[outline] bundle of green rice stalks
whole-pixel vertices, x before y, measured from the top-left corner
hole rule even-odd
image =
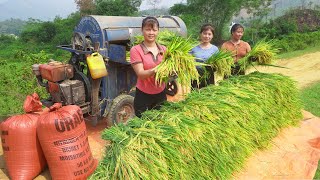
[[[166,104],[158,111],[146,111],[141,118],[134,118],[125,125],[121,124],[104,131],[102,137],[111,142],[107,147],[105,156],[90,179],[231,179],[233,173],[241,170],[246,159],[259,149],[268,147],[272,138],[276,136],[282,128],[296,124],[302,118],[301,111],[301,105],[298,95],[298,91],[293,81],[287,77],[275,74],[266,74],[254,72],[246,76],[232,77],[220,83],[220,86],[209,86],[190,93],[185,101],[171,104]]]
[[[162,45],[167,46],[169,45],[174,38],[174,37],[179,36],[176,32],[174,32],[167,30],[163,30],[161,31],[160,31],[157,37],[157,42]]]
[[[194,81],[199,81],[199,75],[195,65],[200,65],[203,63],[199,63],[194,60],[194,56],[189,53],[194,46],[195,46],[189,38],[185,38],[178,36],[173,36],[170,42],[167,46],[166,52],[164,56],[164,60],[157,66],[155,78],[158,83],[160,84],[164,82],[168,82],[169,78],[176,75],[178,77],[178,81],[182,86],[191,87],[191,81],[196,80]]]
[[[258,65],[264,65],[269,66],[267,65],[273,66],[272,63],[276,58],[277,53],[279,52],[279,48],[276,47],[275,41],[269,40],[271,41],[267,41],[264,39],[255,44],[255,45],[249,53],[243,58],[238,61],[239,64],[242,70],[244,70],[251,66]]]
[[[159,33],[157,37],[157,42],[162,45],[166,46],[171,42],[174,37],[178,36],[178,34],[172,31],[166,30],[161,30],[163,31],[159,31]],[[138,35],[136,36],[135,36],[133,41],[132,44],[135,45],[139,44],[143,42],[144,38],[142,35]]]
[[[144,36],[142,35],[136,35],[136,37],[135,35],[131,41],[131,46],[137,45],[142,43],[144,40]]]
[[[209,58],[208,59],[206,63],[210,65],[216,70],[217,74],[223,77],[226,76],[230,76],[231,74],[231,66],[235,65],[234,64],[234,60],[233,60],[231,52],[227,51],[224,51],[222,50],[214,54]]]

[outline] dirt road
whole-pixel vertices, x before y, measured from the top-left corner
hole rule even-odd
[[[320,52],[316,52],[314,53],[306,54],[301,56],[289,59],[282,60],[278,60],[275,65],[281,66],[287,68],[267,67],[257,67],[258,71],[262,72],[273,73],[280,73],[284,75],[292,77],[292,78],[298,82],[298,88],[301,89],[306,87],[318,81],[320,81]],[[257,69],[252,68],[247,72],[251,72],[256,70]]]

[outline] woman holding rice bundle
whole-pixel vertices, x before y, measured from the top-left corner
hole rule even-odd
[[[246,56],[249,51],[251,51],[251,49],[250,45],[246,42],[241,40],[242,37],[244,33],[244,28],[242,25],[238,24],[232,24],[231,29],[230,27],[231,39],[228,41],[224,42],[221,48],[223,50],[231,51],[232,52],[235,65],[236,66],[232,68],[231,75],[243,75],[246,73],[242,70],[240,70],[240,66],[238,64],[238,60]]]
[[[159,30],[159,24],[158,20],[154,17],[145,17],[142,22],[142,33],[144,37],[144,41],[142,43],[132,47],[130,51],[130,58],[131,64],[137,76],[136,92],[134,100],[134,105],[135,113],[137,117],[141,117],[141,113],[149,109],[159,109],[162,104],[167,100],[165,90],[165,83],[159,84],[156,83],[155,78],[156,68],[164,58],[164,54],[167,48],[157,43],[156,40]]]
[[[210,24],[205,24],[201,27],[200,32],[200,44],[192,49],[191,52],[195,57],[197,62],[205,63],[209,57],[211,57],[214,53],[218,52],[218,47],[212,44],[211,44],[214,34],[214,29],[212,25]],[[206,86],[210,84],[214,84],[214,70],[209,66],[202,67],[198,66],[197,65],[197,69],[200,76],[200,83],[199,88],[205,87]],[[196,82],[195,81],[191,83],[193,88],[197,88],[198,87]],[[207,74],[207,75],[204,74],[208,73]]]

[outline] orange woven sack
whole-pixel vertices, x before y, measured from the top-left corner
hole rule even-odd
[[[38,137],[48,163],[50,173],[53,179],[59,179],[63,180],[70,179],[85,179],[94,172],[98,162],[93,158],[88,141],[86,127],[81,109],[78,106],[72,105],[62,107],[61,103],[56,103],[50,107],[50,111],[42,114],[39,118],[39,120],[37,129]]]
[[[24,107],[23,105],[24,110],[26,113],[31,112],[42,111],[42,102],[41,104],[40,99],[37,93],[33,93],[31,96],[27,96],[27,97],[24,102]]]
[[[18,115],[10,117],[1,123],[0,127],[1,129],[1,138],[4,157],[6,165],[10,178],[14,180],[19,179],[23,180],[28,179],[33,179],[44,169],[46,165],[46,161],[38,139],[37,138],[36,131],[38,120],[39,114],[42,112],[35,112],[40,110],[35,104],[42,103],[39,101],[33,100],[35,101],[25,101],[24,107],[30,107],[28,111],[33,113]],[[27,99],[31,97],[32,96],[28,96]]]

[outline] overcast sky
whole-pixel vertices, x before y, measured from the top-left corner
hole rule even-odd
[[[23,20],[27,20],[29,18],[40,19],[45,21],[49,21],[53,20],[57,15],[64,18],[73,12],[77,11],[76,6],[73,0],[0,0],[0,21],[12,18],[18,18]],[[162,0],[157,7],[170,7],[176,3],[185,2],[185,0]],[[147,0],[143,0],[143,2],[140,8],[142,10],[152,8],[152,6],[147,4]]]

